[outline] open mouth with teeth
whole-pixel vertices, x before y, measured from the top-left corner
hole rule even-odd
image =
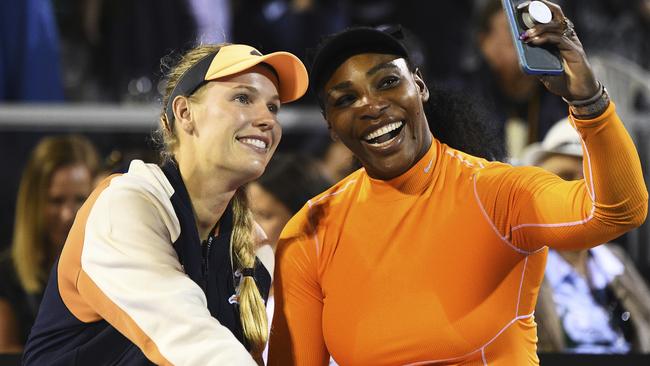
[[[397,121],[384,126],[370,133],[363,137],[363,140],[367,143],[373,145],[381,145],[390,141],[399,135],[404,126],[404,121]]]
[[[249,137],[245,138],[237,139],[242,143],[248,145],[255,148],[260,149],[266,150],[267,146],[266,142],[256,138],[252,138]]]

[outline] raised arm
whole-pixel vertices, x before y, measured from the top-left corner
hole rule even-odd
[[[568,182],[540,168],[531,167],[513,168],[505,165],[496,165],[477,173],[477,194],[487,214],[501,235],[514,246],[525,251],[533,251],[545,245],[560,249],[578,249],[590,247],[604,243],[643,223],[646,217],[648,196],[643,178],[639,159],[631,139],[616,115],[613,103],[604,114],[592,120],[573,120],[582,137],[584,154],[583,164],[585,180]]]
[[[540,78],[548,90],[562,97],[568,102],[572,123],[582,138],[584,156],[583,163],[585,180],[567,183],[551,174],[535,168],[514,169],[502,167],[479,173],[477,180],[477,191],[489,217],[503,238],[524,251],[533,251],[545,245],[561,249],[575,249],[593,246],[606,242],[643,223],[647,213],[648,194],[644,182],[638,155],[631,139],[617,115],[604,88],[597,82],[571,22],[564,15],[559,5],[543,0],[551,9],[553,20],[547,24],[539,24],[529,30],[522,36],[522,40],[537,45],[550,45],[559,48],[565,72],[559,76],[544,76]]]

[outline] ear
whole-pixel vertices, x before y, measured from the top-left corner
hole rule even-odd
[[[194,130],[194,123],[191,117],[190,102],[188,97],[179,95],[174,98],[172,108],[174,113],[175,119],[175,125],[187,133],[192,134]]]
[[[419,68],[416,68],[414,72],[413,73],[414,80],[417,87],[423,103],[427,102],[429,98],[430,94],[425,82],[422,76],[421,72]]]
[[[340,141],[340,137],[338,135],[331,127],[331,126],[328,121],[328,127],[331,139],[336,142],[338,142]]]

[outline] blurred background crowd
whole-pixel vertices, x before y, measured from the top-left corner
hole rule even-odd
[[[285,49],[304,59],[322,36],[352,25],[401,25],[414,61],[435,88],[453,92],[472,102],[498,135],[511,163],[543,166],[569,180],[582,178],[580,140],[566,126],[567,106],[560,98],[547,92],[537,78],[521,73],[500,0],[457,0],[453,1],[375,0],[0,0],[0,150],[3,161],[3,178],[0,182],[0,319],[14,319],[0,323],[0,352],[18,352],[33,320],[50,267],[59,251],[78,208],[97,182],[112,173],[124,170],[132,158],[158,162],[158,154],[150,136],[156,124],[165,68],[173,64],[179,52],[199,43],[247,43],[265,52]],[[540,350],[552,351],[607,353],[650,352],[650,294],[645,283],[650,280],[650,233],[647,224],[601,249],[576,253],[550,253],[547,277],[540,296]],[[650,158],[650,0],[557,0],[574,24],[598,77],[608,89],[639,150],[647,177]],[[280,119],[284,125],[284,136],[278,152],[262,178],[249,187],[254,213],[270,237],[276,241],[283,224],[310,198],[359,167],[345,147],[331,141],[313,96],[308,95],[294,106],[283,108]]]

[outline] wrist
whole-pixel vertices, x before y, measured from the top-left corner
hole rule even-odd
[[[605,112],[610,103],[610,99],[607,91],[602,84],[598,83],[600,89],[591,97],[586,99],[569,101],[565,98],[562,99],[569,104],[571,114],[578,119],[591,119],[597,117]]]

